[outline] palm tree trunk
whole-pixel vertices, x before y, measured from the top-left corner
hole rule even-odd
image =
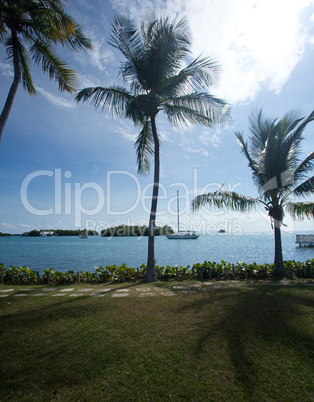
[[[159,147],[159,141],[156,128],[155,121],[155,116],[151,116],[151,121],[152,131],[153,135],[155,148],[154,159],[154,180],[152,200],[151,205],[151,209],[149,221],[148,246],[148,251],[147,270],[144,278],[146,282],[152,282],[157,281],[157,277],[155,267],[154,242],[154,232],[156,216],[158,196],[159,186],[159,172],[160,168]]]
[[[14,71],[14,78],[8,95],[0,117],[0,143],[1,141],[2,135],[5,125],[10,113],[13,103],[18,87],[20,80],[21,74],[19,62],[18,46],[17,35],[15,31],[13,31],[12,34],[13,59]]]
[[[274,229],[275,241],[275,256],[274,263],[276,264],[276,268],[278,276],[282,278],[286,276],[286,273],[283,262],[282,248],[281,235],[280,223],[277,221],[275,221]]]

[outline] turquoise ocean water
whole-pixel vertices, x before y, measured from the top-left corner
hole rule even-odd
[[[104,238],[97,236],[91,236],[87,239],[82,239],[78,237],[23,237],[15,236],[10,238],[0,237],[0,262],[7,266],[25,265],[34,270],[42,271],[47,268],[53,268],[60,271],[75,270],[94,271],[94,266],[119,265],[125,264],[135,268],[147,263],[147,237]],[[185,266],[204,261],[213,261],[242,262],[272,263],[274,256],[274,243],[273,232],[266,232],[242,234],[238,236],[225,234],[202,235],[196,240],[168,240],[165,236],[155,237],[155,255],[158,265],[181,265]],[[314,248],[303,247],[299,248],[295,243],[295,233],[282,232],[282,239],[284,260],[293,259],[299,261],[303,261],[314,258]]]

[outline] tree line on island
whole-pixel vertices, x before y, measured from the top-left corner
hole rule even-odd
[[[144,225],[135,225],[131,226],[122,224],[117,226],[107,228],[102,230],[100,235],[103,237],[109,237],[144,236],[149,236],[149,230],[148,226]],[[39,237],[44,235],[49,236],[79,236],[86,232],[86,230],[73,230],[69,229],[65,230],[60,229],[45,231],[47,230],[35,230],[35,229],[20,236]],[[165,225],[161,227],[156,226],[154,229],[154,235],[158,236],[175,233],[169,225]],[[87,231],[88,236],[99,235],[99,232],[92,230]],[[0,232],[0,236],[4,236],[8,237],[12,236],[12,234]]]
[[[60,229],[55,229],[57,230],[48,230],[50,231],[42,230],[33,230],[24,234],[25,236],[36,237],[43,236],[41,235],[45,234],[48,236],[79,236],[85,232],[85,230],[74,230],[68,229],[64,230]],[[89,232],[88,230],[88,235],[92,236],[93,235],[99,235],[98,231],[94,231],[90,230]]]
[[[113,236],[117,237],[130,236],[149,236],[149,229],[147,225],[140,226],[136,225],[134,226],[120,225],[114,227],[108,228],[101,231],[101,236],[105,237],[109,237]],[[173,234],[174,232],[172,228],[167,225],[162,226],[164,227],[154,227],[154,235],[157,236],[169,234]]]

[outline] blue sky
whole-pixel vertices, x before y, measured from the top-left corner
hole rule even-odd
[[[86,34],[93,42],[93,50],[76,54],[60,52],[77,73],[77,87],[81,89],[88,86],[119,84],[118,71],[121,55],[107,43],[114,14],[127,14],[131,19],[139,20],[152,11],[157,15],[187,16],[193,40],[192,49],[194,58],[200,54],[211,57],[219,63],[222,69],[219,84],[210,91],[230,103],[232,121],[225,127],[206,128],[199,126],[183,128],[173,127],[160,115],[157,120],[159,134],[162,140],[161,157],[161,186],[157,220],[157,225],[176,224],[176,190],[180,192],[180,221],[185,228],[207,232],[224,227],[231,235],[254,230],[271,230],[268,218],[263,209],[246,215],[224,211],[203,211],[193,214],[189,205],[195,195],[220,188],[224,184],[225,188],[253,196],[257,196],[245,158],[241,154],[233,132],[241,131],[248,137],[248,114],[261,107],[268,117],[280,117],[295,108],[305,117],[313,110],[314,65],[314,1],[308,0],[253,0],[161,0],[157,1],[117,0],[77,0],[67,3],[66,9],[84,28]],[[58,92],[57,84],[52,81],[34,65],[32,72],[38,96],[30,97],[20,86],[0,144],[0,232],[19,233],[33,229],[80,228],[100,229],[119,224],[147,224],[149,215],[152,175],[138,177],[134,144],[138,131],[130,121],[115,119],[96,110],[89,104],[75,104],[73,96]],[[12,70],[6,59],[4,49],[0,47],[0,105],[3,105],[12,80]],[[314,124],[308,126],[303,144],[303,158],[314,149]],[[287,231],[313,230],[313,221],[294,222],[287,216]]]

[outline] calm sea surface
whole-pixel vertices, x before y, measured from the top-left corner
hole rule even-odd
[[[42,271],[47,268],[53,268],[60,271],[77,270],[94,271],[94,266],[119,265],[125,263],[131,267],[138,267],[147,262],[147,237],[104,238],[97,236],[90,236],[87,240],[76,237],[23,237],[15,236],[10,238],[0,237],[0,262],[7,266],[25,265],[34,270]],[[222,261],[233,262],[242,261],[246,262],[269,263],[273,262],[274,254],[274,243],[273,232],[243,234],[239,236],[224,234],[202,235],[196,240],[168,240],[165,236],[155,237],[155,255],[158,265],[181,265],[185,266],[204,261]],[[284,260],[293,259],[299,261],[303,261],[314,258],[314,248],[303,247],[299,248],[295,243],[295,234],[283,232],[282,237]]]

